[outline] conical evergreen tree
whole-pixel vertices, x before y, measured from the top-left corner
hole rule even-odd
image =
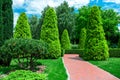
[[[80,33],[79,46],[80,49],[84,49],[85,45],[86,35],[86,29],[84,28],[82,28]]]
[[[4,41],[13,37],[13,15],[12,4],[12,0],[0,0],[0,44],[1,46],[4,42]]]
[[[86,40],[85,51],[84,56],[83,54],[84,59],[89,60],[106,60],[109,56],[108,50],[108,46],[105,38],[105,34],[102,26],[101,15],[99,8],[97,6],[93,6],[90,13],[89,18],[87,29],[87,36]]]
[[[41,39],[46,42],[48,43],[49,49],[48,47],[49,54],[49,58],[57,58],[61,56],[61,49],[60,45],[59,36],[57,22],[57,18],[56,13],[54,9],[50,7],[51,8],[49,8],[46,10],[44,19],[41,31]]]
[[[2,7],[2,14],[3,18],[2,19],[4,27],[3,29],[4,39],[5,40],[9,39],[13,37],[13,15],[12,4],[12,0],[3,0]],[[7,5],[6,6],[6,4],[7,4]]]
[[[69,37],[67,29],[65,29],[62,34],[61,39],[61,48],[64,49],[71,49],[71,46]]]
[[[2,23],[2,0],[0,0],[0,46],[2,46],[3,36],[3,31],[2,28],[3,30]]]
[[[28,24],[28,20],[26,14],[25,13],[21,13],[19,17],[16,25],[14,34],[14,38],[20,38],[31,39],[32,38],[30,29],[30,25]]]

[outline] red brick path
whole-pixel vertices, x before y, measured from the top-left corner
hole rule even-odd
[[[78,54],[65,54],[63,58],[65,66],[69,74],[70,78],[69,80],[120,80],[120,79],[119,79],[107,72],[91,64],[86,61],[84,61],[80,58],[79,58]]]

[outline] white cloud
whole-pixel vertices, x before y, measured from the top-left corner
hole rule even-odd
[[[90,0],[66,0],[71,8],[71,6],[74,6],[76,8],[78,8],[84,5],[87,5],[88,4]]]
[[[23,7],[23,3],[24,5],[25,0],[13,0],[13,6],[14,8]]]
[[[56,7],[60,5],[62,3],[64,2],[62,1],[67,1],[70,7],[75,6],[73,7],[78,8],[84,5],[87,5],[89,2],[89,0],[13,0],[13,9],[16,9],[17,8],[19,12],[19,9],[24,8],[25,9],[27,14],[38,14],[36,15],[41,14],[41,10],[42,12],[44,8],[48,5],[52,7]],[[19,14],[20,13],[14,12],[14,13],[14,25],[15,27]]]
[[[26,5],[29,5],[26,7],[26,11],[28,11],[25,13],[30,14],[41,14],[41,11],[48,5],[52,7],[56,7],[60,5],[64,0],[30,0],[32,1],[28,0],[30,1],[27,0],[27,4],[28,2],[30,3]],[[73,6],[77,8],[87,4],[89,3],[89,0],[82,0],[84,1],[80,0],[65,0],[68,2],[69,6]]]
[[[19,13],[14,13],[14,26],[16,26],[17,20],[19,16]]]
[[[114,2],[118,4],[120,4],[120,0],[103,0],[106,2]]]

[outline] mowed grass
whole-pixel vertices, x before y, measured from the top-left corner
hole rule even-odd
[[[110,73],[119,78],[120,78],[120,58],[110,58],[106,61],[88,61],[91,63],[97,66]]]
[[[67,80],[67,76],[66,71],[63,64],[62,59],[63,58],[58,58],[60,59],[48,59],[42,60],[40,58],[37,62],[40,66],[41,64],[46,66],[46,68],[44,72],[44,73],[48,75],[47,78],[48,76],[48,80]],[[11,65],[8,67],[4,67],[0,66],[0,76],[2,74],[6,74],[12,71],[19,70],[21,69],[17,66],[17,65],[14,60],[12,60]]]
[[[50,60],[52,59],[44,60],[39,60],[39,62],[40,62],[47,67],[45,71],[46,74],[47,72],[48,76],[48,80],[67,80],[67,76],[66,71],[63,64],[62,59],[63,58],[58,58],[60,59],[56,59]]]

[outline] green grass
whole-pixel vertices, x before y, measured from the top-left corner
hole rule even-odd
[[[62,58],[58,58],[60,59],[51,60],[47,59],[49,60],[40,60],[40,61],[42,64],[47,66],[47,70],[46,68],[45,73],[48,73],[48,80],[67,80],[67,76],[66,71],[63,65]]]
[[[41,64],[46,66],[46,68],[44,72],[44,73],[48,74],[47,78],[48,76],[48,80],[67,80],[67,76],[66,71],[63,64],[62,59],[63,58],[58,58],[60,59],[53,59],[39,60],[37,62],[40,66]],[[4,67],[0,66],[0,76],[2,74],[6,74],[12,71],[19,70],[21,69],[17,66],[17,65],[14,60],[12,60],[11,65],[8,67]]]
[[[110,73],[119,78],[120,78],[120,58],[110,58],[106,61],[88,61],[91,63],[97,66]]]

